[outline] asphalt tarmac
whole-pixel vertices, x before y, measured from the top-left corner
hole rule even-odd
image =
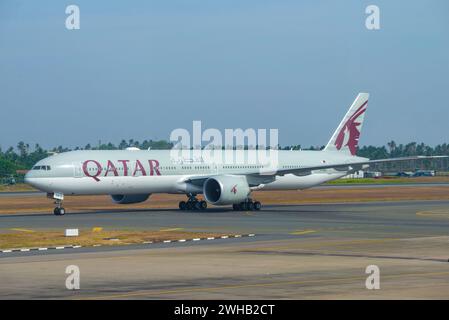
[[[15,228],[36,230],[102,227],[108,229],[131,229],[160,230],[166,228],[189,231],[201,231],[240,234],[254,234],[256,236],[205,241],[112,247],[99,247],[0,254],[0,299],[32,298],[105,299],[168,299],[177,298],[200,299],[345,299],[402,298],[423,299],[428,298],[449,299],[449,201],[401,201],[393,202],[275,206],[267,206],[258,212],[237,212],[227,209],[213,209],[206,211],[181,212],[176,210],[162,210],[100,211],[72,214],[61,217],[46,214],[16,215],[0,215],[0,231]],[[80,268],[81,289],[73,291],[65,289],[66,268],[70,264]],[[368,265],[377,265],[380,271],[380,290],[368,290],[364,284],[368,276],[365,272]]]

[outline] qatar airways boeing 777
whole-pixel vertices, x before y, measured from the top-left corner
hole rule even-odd
[[[195,157],[195,150],[188,150],[188,155],[181,157],[173,157],[173,150],[115,150],[111,151],[91,150],[72,151],[53,155],[40,161],[26,174],[25,181],[34,187],[47,193],[48,197],[55,200],[54,215],[65,215],[65,210],[62,205],[64,195],[111,195],[112,201],[119,204],[139,203],[147,200],[152,193],[187,194],[187,200],[179,203],[180,210],[206,209],[208,203],[215,205],[232,205],[234,210],[260,210],[261,202],[252,200],[250,195],[253,190],[272,190],[305,189],[345,176],[361,169],[367,168],[370,164],[437,157],[418,156],[414,157],[373,160],[356,156],[357,148],[369,97],[368,93],[360,93],[357,97],[324,149],[320,151],[285,151],[275,150],[275,157],[259,157],[260,150],[215,150],[207,157]],[[203,194],[205,200],[196,199],[197,194]]]

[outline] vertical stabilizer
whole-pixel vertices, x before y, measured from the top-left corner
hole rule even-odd
[[[324,149],[327,151],[338,151],[347,153],[352,155],[356,154],[364,118],[368,103],[369,93],[359,93],[343,119]]]

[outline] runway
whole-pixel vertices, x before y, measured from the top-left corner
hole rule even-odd
[[[154,229],[173,228],[191,231],[252,234],[256,237],[193,242],[162,244],[151,246],[136,245],[117,247],[82,248],[65,251],[32,252],[0,255],[0,299],[30,298],[119,299],[166,299],[177,298],[200,299],[272,299],[383,298],[426,298],[449,299],[449,201],[439,201],[411,201],[305,205],[266,206],[260,212],[236,212],[226,209],[214,209],[203,212],[182,212],[175,210],[145,210],[89,212],[57,217],[48,214],[12,215],[0,216],[0,229],[21,228],[37,230],[72,228],[90,228],[98,226],[113,229]],[[65,288],[65,268],[69,265],[78,265],[81,272],[81,290],[71,292]],[[375,264],[381,269],[381,290],[366,290],[365,267]]]

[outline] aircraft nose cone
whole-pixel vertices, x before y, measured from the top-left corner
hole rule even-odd
[[[30,171],[29,171],[25,174],[24,181],[25,183],[31,185],[31,186],[35,186],[35,183],[36,181],[34,173]]]
[[[30,183],[30,172],[28,172],[25,174],[24,181],[27,185],[28,184]]]

